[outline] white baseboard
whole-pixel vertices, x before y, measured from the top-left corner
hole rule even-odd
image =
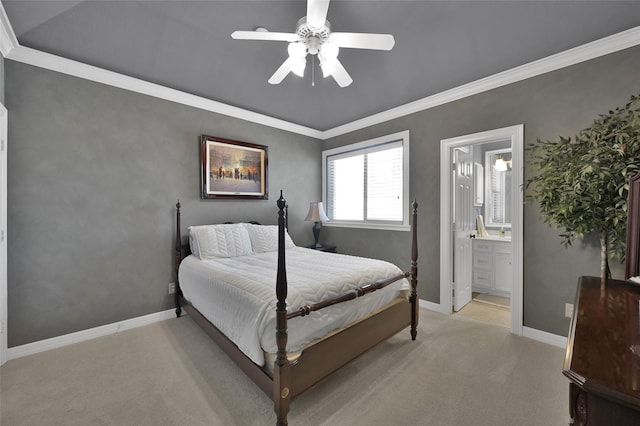
[[[171,309],[164,311],[151,314],[85,330],[30,343],[14,347],[8,348],[8,360],[14,359],[81,342],[108,335],[173,318],[175,318],[175,309]],[[182,315],[187,315],[183,309]]]
[[[450,312],[446,312],[446,310],[443,310],[441,304],[428,301],[427,300],[419,299],[419,307],[440,313],[446,314],[450,314]]]
[[[76,332],[14,347],[8,348],[8,360],[16,359],[22,357],[101,337],[146,325],[170,319],[175,317],[175,309],[168,310],[110,324]],[[527,327],[523,327],[523,336],[535,340],[555,346],[565,348],[568,338]],[[442,312],[442,308],[440,304],[420,299],[418,307],[445,314],[451,314],[448,312]],[[183,309],[182,315],[187,315]]]
[[[523,331],[522,336],[538,341],[558,347],[565,348],[567,344],[567,338],[565,337],[523,326],[522,329]],[[447,312],[440,304],[420,299],[419,304],[420,308],[426,309],[447,315],[451,315],[451,312]]]
[[[552,345],[557,347],[566,348],[567,342],[567,338],[562,336],[550,333],[527,327],[523,327],[523,336],[528,338]]]

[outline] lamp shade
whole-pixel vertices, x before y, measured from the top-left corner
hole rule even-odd
[[[311,202],[310,204],[308,213],[304,221],[321,222],[325,222],[330,220],[326,215],[323,206],[322,202]]]

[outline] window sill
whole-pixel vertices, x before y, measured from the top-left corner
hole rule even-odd
[[[348,222],[324,222],[322,226],[325,227],[351,228],[366,229],[379,230],[402,231],[411,231],[411,225],[397,224],[382,224],[370,223]]]

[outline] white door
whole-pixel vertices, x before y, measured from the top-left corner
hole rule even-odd
[[[454,214],[453,233],[454,260],[453,265],[453,311],[458,311],[471,301],[472,291],[472,248],[470,235],[475,227],[473,209],[474,186],[473,171],[473,158],[471,146],[453,148],[454,173],[453,186],[453,197],[454,203],[453,210]]]
[[[6,169],[7,163],[6,157],[7,147],[7,138],[8,118],[7,109],[0,103],[0,365],[4,364],[7,360],[7,260],[7,234],[6,230],[7,196],[6,185],[7,187],[7,173]]]

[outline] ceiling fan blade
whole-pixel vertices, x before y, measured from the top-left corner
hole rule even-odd
[[[292,70],[294,62],[291,58],[288,58],[275,72],[268,81],[268,83],[275,85],[280,83],[289,73]]]
[[[314,28],[322,28],[325,24],[326,19],[329,5],[329,0],[307,0],[307,14],[306,16],[308,25]]]
[[[386,34],[351,33],[341,32],[335,32],[331,34],[331,39],[337,43],[340,48],[354,48],[380,50],[391,50],[395,43],[394,35]]]
[[[236,31],[231,34],[232,39],[249,40],[255,40],[278,41],[282,41],[293,42],[298,41],[298,36],[294,33],[273,32],[257,31]]]
[[[335,69],[332,76],[340,87],[346,87],[350,85],[353,81],[351,77],[341,63],[336,59],[335,65]]]

